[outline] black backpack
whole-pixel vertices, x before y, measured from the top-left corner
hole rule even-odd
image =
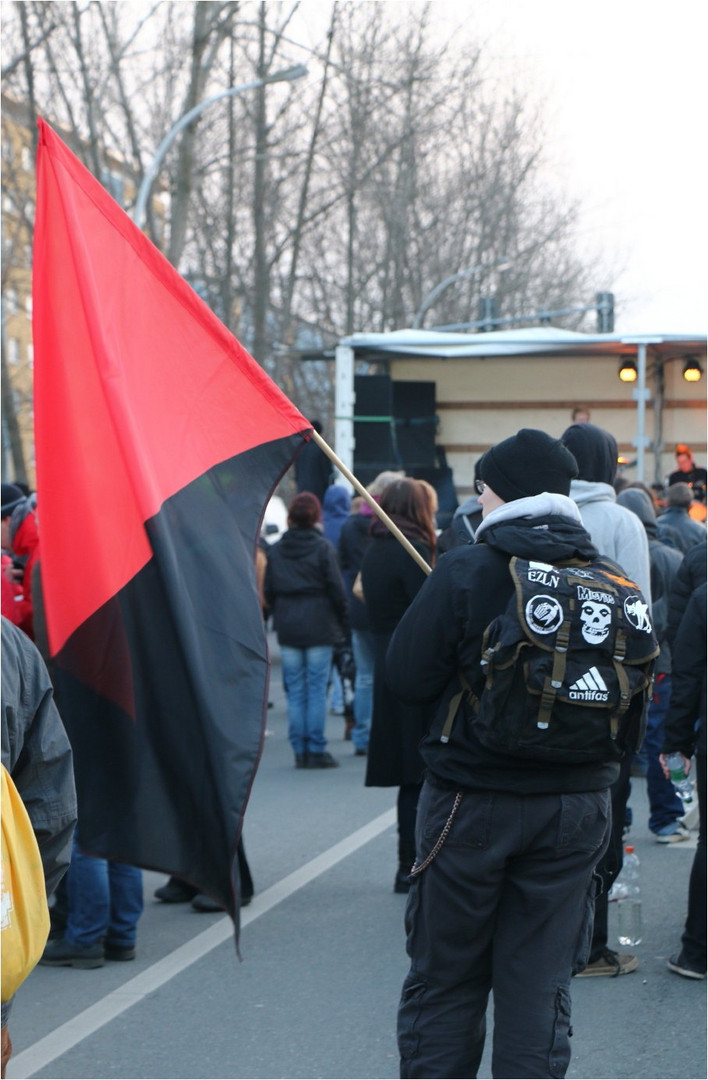
[[[461,702],[464,707],[464,717],[483,746],[503,754],[553,763],[589,763],[621,759],[625,752],[639,750],[646,725],[646,700],[652,684],[653,662],[659,651],[646,602],[639,589],[614,563],[604,559],[560,565],[511,558],[509,566],[515,588],[504,613],[493,620],[484,633],[480,673],[460,674],[463,690],[452,701],[440,741],[447,742]]]

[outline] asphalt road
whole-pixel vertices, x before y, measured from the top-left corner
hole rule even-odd
[[[152,897],[163,876],[145,872],[145,911],[140,923],[137,960],[88,971],[37,967],[17,996],[9,1025],[15,1049],[7,1077],[92,1078],[394,1078],[398,1076],[395,1024],[398,993],[407,968],[403,930],[404,897],[392,893],[396,859],[395,790],[363,787],[364,762],[343,739],[343,720],[328,717],[329,748],[342,763],[339,769],[314,772],[293,769],[275,648],[267,741],[246,817],[244,839],[257,894],[242,916],[241,961],[237,958],[229,921],[219,914],[198,914],[188,905],[163,905]],[[648,834],[645,783],[635,778],[632,793],[634,823],[630,838],[641,860],[644,940],[637,948],[640,969],[619,979],[573,980],[573,1054],[569,1078],[706,1078],[706,984],[682,979],[666,970],[666,958],[678,947],[695,839],[676,845],[657,845]],[[491,1076],[487,1050],[479,1076]],[[611,904],[611,931],[617,915]]]

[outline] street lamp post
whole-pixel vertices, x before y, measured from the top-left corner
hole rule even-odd
[[[291,68],[283,70],[245,84],[227,89],[199,103],[181,117],[173,126],[160,143],[153,160],[146,171],[139,189],[133,213],[133,220],[138,227],[142,228],[145,220],[147,203],[151,188],[165,156],[176,136],[208,107],[216,102],[228,97],[233,97],[251,89],[256,89],[266,84],[282,81],[293,81],[308,74],[305,65],[300,64]]]
[[[438,297],[447,287],[456,282],[475,275],[485,269],[502,271],[510,268],[511,263],[506,259],[488,266],[484,263],[459,271],[440,282],[434,289],[430,291],[417,311],[412,324],[412,328],[417,329],[422,328],[422,322],[424,315]]]

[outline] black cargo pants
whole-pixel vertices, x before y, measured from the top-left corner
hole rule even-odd
[[[572,973],[585,965],[590,944],[594,894],[593,871],[608,842],[611,827],[609,792],[526,796],[494,792],[463,795],[445,843],[410,891],[406,915],[407,949],[412,965],[403,987],[398,1019],[398,1039],[402,1078],[476,1078],[484,1046],[488,995],[493,991],[494,1015],[492,1073],[495,1078],[564,1077],[570,1060],[570,982]],[[419,799],[416,832],[418,862],[422,862],[435,845],[449,817],[455,795],[425,782]]]

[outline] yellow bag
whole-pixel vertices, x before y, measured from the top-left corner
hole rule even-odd
[[[50,923],[43,868],[36,838],[24,804],[9,773],[3,764],[1,802],[2,860],[0,886],[0,941],[2,966],[1,995],[3,1003],[8,1001],[37,964],[42,955],[49,933]]]

